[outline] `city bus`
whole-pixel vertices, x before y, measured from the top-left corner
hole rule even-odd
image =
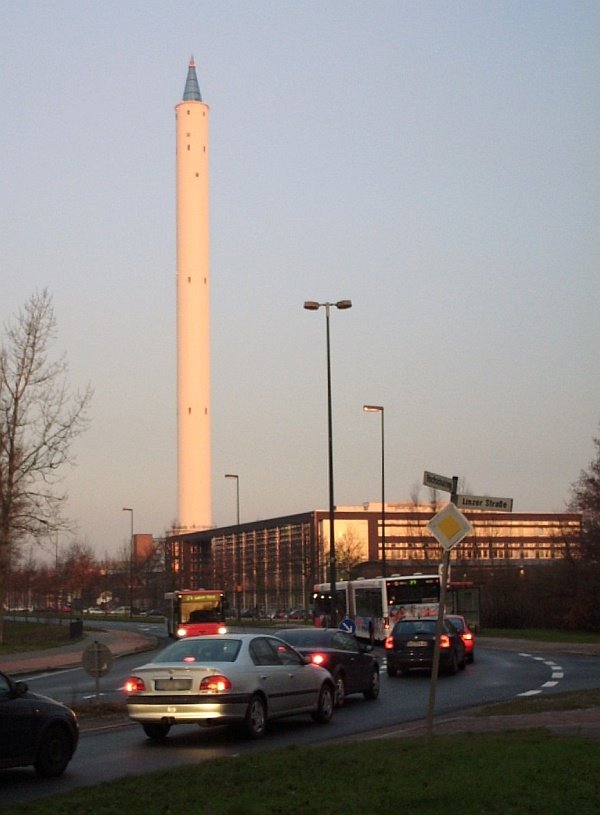
[[[439,609],[441,577],[437,574],[394,575],[387,577],[357,579],[351,582],[351,598],[356,628],[356,636],[379,642],[383,642],[397,621],[406,618],[437,618]]]
[[[336,606],[338,610],[337,617],[344,614],[354,622],[355,636],[374,642],[383,642],[397,620],[405,618],[437,617],[439,609],[440,591],[440,578],[438,574],[415,574],[411,575],[392,575],[391,577],[361,578],[336,584]],[[315,625],[323,625],[328,622],[331,606],[330,583],[314,585],[313,600]]]
[[[198,590],[179,590],[165,593],[164,597],[167,602],[167,627],[169,636],[176,639],[185,637],[226,633],[227,629],[225,625],[226,615],[229,606],[224,592],[219,590],[196,589]]]

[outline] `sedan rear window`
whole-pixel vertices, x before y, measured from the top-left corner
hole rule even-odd
[[[394,633],[409,635],[421,633],[434,634],[436,626],[436,620],[403,620],[396,623]]]
[[[187,663],[234,662],[240,650],[241,641],[232,639],[218,640],[209,637],[204,640],[181,640],[169,646],[155,658],[154,663],[180,662]]]

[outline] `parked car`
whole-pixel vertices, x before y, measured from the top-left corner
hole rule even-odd
[[[318,722],[327,723],[332,717],[335,690],[332,678],[327,670],[313,663],[281,639],[263,634],[231,634],[184,638],[174,643],[158,654],[154,661],[135,669],[124,686],[129,717],[142,725],[147,736],[154,740],[164,740],[172,725],[195,723],[205,726],[241,723],[251,738],[263,737],[269,719],[308,713]]]
[[[58,702],[30,691],[25,681],[16,681],[0,672],[0,768],[9,768],[33,765],[39,775],[47,777],[59,776],[64,772],[77,747],[79,731],[76,715],[71,709]]]
[[[464,616],[451,614],[446,617],[458,631],[462,639],[465,646],[466,660],[470,663],[474,663],[474,656],[475,636],[474,632],[470,629]]]
[[[327,669],[333,677],[336,689],[335,700],[336,707],[342,706],[346,697],[353,694],[362,693],[366,699],[375,699],[379,696],[380,684],[379,664],[373,653],[373,646],[361,643],[351,634],[335,629],[326,629],[311,627],[303,627],[280,630],[276,635],[286,641],[302,654],[310,658],[312,662]]]
[[[399,672],[405,673],[413,669],[426,669],[431,671],[433,664],[435,637],[437,620],[432,618],[404,619],[396,622],[391,634],[384,641],[387,660],[387,672],[390,677],[395,677]],[[466,662],[465,647],[458,630],[444,617],[439,643],[439,670],[449,674],[455,674],[459,668],[464,669]]]
[[[309,610],[302,608],[295,608],[290,611],[288,617],[289,620],[307,620],[309,617]]]

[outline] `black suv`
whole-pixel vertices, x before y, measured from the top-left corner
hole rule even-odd
[[[435,637],[437,620],[432,617],[422,619],[402,619],[395,624],[391,634],[385,639],[385,651],[387,659],[387,672],[390,677],[395,677],[399,672],[405,673],[412,669],[426,669],[431,671],[433,664]],[[466,662],[465,646],[460,634],[450,621],[444,618],[440,635],[439,670],[454,675],[458,669],[464,669]]]
[[[79,731],[76,715],[70,708],[50,698],[29,692],[26,682],[13,680],[8,676],[0,672],[0,769],[33,765],[39,775],[49,777],[62,775],[77,748]]]

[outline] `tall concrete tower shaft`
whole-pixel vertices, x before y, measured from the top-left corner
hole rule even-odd
[[[176,180],[177,266],[177,408],[178,482],[178,526],[181,531],[204,529],[212,525],[211,498],[210,329],[209,206],[208,177],[209,156],[208,147],[208,106],[202,102],[193,57],[189,65],[183,100],[176,107]]]

